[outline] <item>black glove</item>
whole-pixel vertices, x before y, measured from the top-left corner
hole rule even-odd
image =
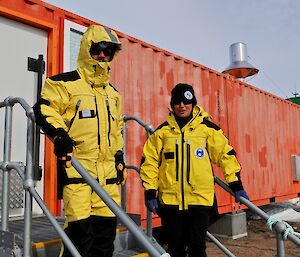
[[[244,197],[245,199],[250,200],[248,195],[247,194],[245,190],[237,190],[239,191],[235,191],[234,194],[235,198],[235,202],[238,203],[240,201],[240,197]]]
[[[73,152],[74,141],[72,140],[64,129],[60,128],[56,130],[56,134],[53,140],[54,146],[54,152],[57,157],[63,159],[67,160],[66,161],[71,158],[69,154]]]
[[[153,199],[146,201],[146,206],[148,210],[154,214],[157,214],[158,204],[157,199]]]
[[[239,172],[238,175],[239,180],[235,182],[229,183],[229,186],[232,191],[233,191],[235,199],[235,202],[238,203],[240,199],[240,196],[244,197],[245,199],[249,200],[249,197],[243,187],[242,182],[241,183]]]
[[[115,166],[117,173],[117,185],[122,184],[122,186],[125,182],[127,178],[127,171],[125,167],[124,156],[123,152],[120,150],[118,150],[114,157],[115,157]]]
[[[156,198],[157,191],[154,189],[149,189],[144,192],[145,202],[147,209],[154,214],[157,214],[158,212],[158,202]]]

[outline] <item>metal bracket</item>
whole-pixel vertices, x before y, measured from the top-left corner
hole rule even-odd
[[[41,72],[41,74],[44,74],[45,70],[45,62],[43,61],[43,57],[38,56],[40,57],[37,59],[33,59],[35,58],[28,57],[28,71],[37,72]]]

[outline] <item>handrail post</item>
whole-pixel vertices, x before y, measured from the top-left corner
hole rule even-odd
[[[127,189],[126,184],[127,184],[125,180],[125,182],[123,186],[121,184],[121,205],[122,209],[126,212],[126,197],[127,199],[126,191],[126,187]],[[122,131],[123,138],[124,144],[123,151],[124,159],[125,165],[126,163],[126,149],[127,151],[126,146],[126,122],[124,122],[124,127]],[[124,121],[124,118],[123,119]]]
[[[282,237],[282,234],[277,232],[276,233],[276,237],[277,241],[276,239],[277,247],[277,257],[284,257],[285,255],[285,250],[284,241]]]
[[[147,215],[146,219],[147,219],[146,227],[147,235],[150,237],[154,236],[153,235],[153,229],[152,218],[152,214],[147,208]],[[151,134],[151,132],[149,128],[148,130],[145,126],[147,139]]]
[[[34,129],[33,122],[28,115],[27,122],[27,149],[26,156],[25,179],[24,183],[25,195],[25,199],[24,222],[24,257],[31,257],[31,236],[32,230],[31,232],[32,222],[32,196],[29,190],[30,188],[34,188],[35,184],[33,177],[34,169],[33,171],[34,161]]]
[[[6,98],[5,101],[7,105],[6,104],[5,111],[5,124],[4,139],[4,143],[3,160],[4,164],[2,169],[3,173],[2,182],[2,208],[1,213],[2,221],[1,225],[2,231],[8,231],[9,208],[10,180],[10,173],[8,169],[7,170],[6,165],[11,159],[11,148],[12,126],[12,105],[9,104],[9,98]]]
[[[154,131],[154,130],[150,124],[146,124],[145,122],[138,118],[134,116],[125,116],[123,117],[124,123],[125,125],[128,120],[133,120],[135,121],[145,129],[147,139]],[[147,220],[146,226],[146,230],[147,236],[152,237],[152,214],[147,208],[147,213],[146,222]],[[121,197],[122,195],[121,201],[121,205],[124,210],[125,210],[123,207],[123,202],[126,207],[126,192],[123,194],[123,191],[120,192],[122,192]],[[124,126],[123,135],[124,142],[126,142],[126,126]],[[126,144],[124,144],[124,154],[126,157]],[[136,167],[132,166],[127,166],[132,168],[135,170],[138,170],[138,168],[136,169]],[[123,189],[121,190],[127,190],[126,189],[126,187]],[[125,182],[125,184],[124,187],[126,184]]]

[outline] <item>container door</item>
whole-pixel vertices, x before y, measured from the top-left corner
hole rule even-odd
[[[37,59],[39,55],[43,55],[44,60],[47,60],[47,32],[43,30],[35,28],[25,24],[2,17],[0,17],[0,29],[1,33],[0,50],[0,72],[1,76],[0,85],[0,101],[3,101],[7,96],[22,97],[31,107],[36,102],[37,86],[37,72],[28,71],[28,57]],[[26,143],[27,117],[22,107],[18,103],[13,107],[12,142],[11,161],[20,161],[25,164],[26,160]],[[19,216],[23,215],[24,201],[24,194],[22,182],[18,175],[15,171],[11,171],[10,194],[10,216]],[[3,161],[3,144],[4,140],[3,136],[4,128],[5,108],[0,108],[0,161]],[[43,151],[44,147],[44,138],[41,138],[40,164],[43,169],[44,155]],[[43,199],[43,177],[42,180],[37,182],[36,189]],[[37,214],[43,213],[34,200],[33,208],[33,212]],[[2,190],[2,172],[0,169],[0,197]],[[45,79],[45,73],[42,80]]]

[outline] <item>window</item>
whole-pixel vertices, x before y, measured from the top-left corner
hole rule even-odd
[[[65,19],[64,26],[64,72],[66,72],[74,70],[77,68],[77,59],[80,47],[80,44],[81,38],[83,34],[87,28],[83,26],[73,22],[66,20]]]

